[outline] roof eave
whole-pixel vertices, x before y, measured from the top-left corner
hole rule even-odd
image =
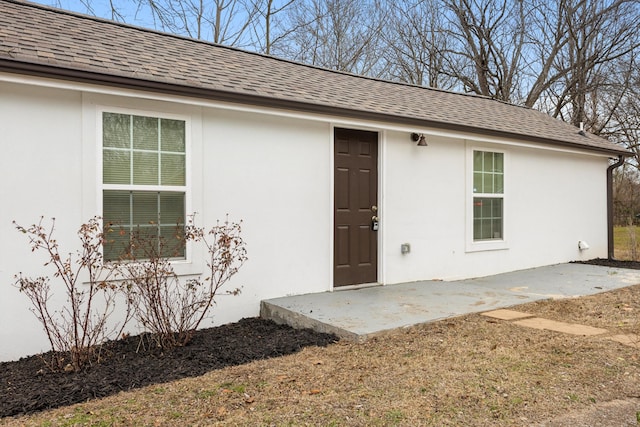
[[[617,156],[632,156],[631,152],[622,148],[611,148],[583,145],[559,140],[536,137],[521,134],[414,118],[352,109],[340,108],[319,104],[307,103],[263,96],[238,93],[143,79],[54,66],[0,58],[0,71],[5,72],[93,84],[100,84],[129,89],[159,92],[166,94],[191,97],[270,108],[282,109],[334,116],[343,116],[356,119],[380,121],[467,133],[474,133],[492,137],[510,138],[540,144],[559,146]]]

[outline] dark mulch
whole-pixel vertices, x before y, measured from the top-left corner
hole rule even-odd
[[[225,367],[294,353],[307,346],[325,346],[338,340],[334,335],[318,333],[307,329],[299,330],[258,318],[247,318],[235,323],[197,331],[193,339],[187,346],[164,352],[152,347],[149,339],[142,336],[134,336],[104,344],[101,353],[104,359],[80,372],[67,373],[50,371],[43,362],[52,358],[52,353],[37,355],[10,362],[0,363],[0,417],[25,414],[81,402],[114,394],[121,391],[174,380],[201,375],[209,371]]]
[[[593,260],[582,261],[576,262],[578,263],[594,265],[598,265],[610,267],[621,268],[636,269],[640,269],[640,262],[638,261],[617,260],[613,259],[608,259],[598,258]]]

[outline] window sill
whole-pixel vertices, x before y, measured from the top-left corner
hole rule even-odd
[[[179,276],[202,275],[204,271],[203,266],[199,263],[195,263],[191,261],[185,260],[176,260],[171,262],[175,273]]]
[[[169,260],[175,274],[180,277],[185,276],[198,276],[204,274],[204,269],[202,263],[196,263],[187,259],[171,259]],[[139,264],[146,261],[147,260],[140,260]],[[134,264],[139,262],[133,262],[129,261],[129,263]],[[112,263],[114,261],[108,261],[108,263]]]
[[[493,240],[489,241],[476,241],[468,243],[467,242],[466,253],[473,252],[489,251],[504,250],[508,250],[509,248],[508,243],[504,240]]]

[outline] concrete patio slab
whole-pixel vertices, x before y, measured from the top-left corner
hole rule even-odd
[[[512,320],[521,319],[534,316],[528,313],[505,309],[499,309],[493,311],[481,313],[481,315],[501,320]]]
[[[334,333],[340,337],[359,341],[396,329],[469,313],[495,310],[537,300],[556,298],[568,298],[594,294],[640,283],[640,271],[581,264],[560,264],[474,279],[448,282],[436,281],[425,281],[286,297],[264,300],[261,305],[261,315],[277,322],[289,324],[295,327],[309,327],[319,331]]]
[[[575,335],[588,336],[604,334],[609,331],[605,329],[592,327],[586,325],[566,323],[543,318],[532,318],[515,321],[514,323],[518,325],[541,330],[547,330]]]

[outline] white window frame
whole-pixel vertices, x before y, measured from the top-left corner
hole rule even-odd
[[[503,149],[489,146],[479,145],[468,145],[466,152],[466,182],[467,186],[466,197],[466,252],[490,251],[495,250],[504,250],[509,248],[507,239],[508,233],[507,220],[510,214],[508,209],[509,165],[509,153]],[[502,239],[480,240],[474,240],[474,197],[501,198],[503,203],[502,220]],[[474,151],[497,153],[503,154],[503,172],[504,176],[502,193],[474,193]]]
[[[97,207],[100,217],[104,213],[103,198],[103,190],[166,192],[185,192],[185,224],[193,212],[192,203],[192,169],[191,165],[192,147],[192,118],[188,115],[175,114],[162,111],[133,109],[100,105],[96,109],[96,152],[97,156],[96,174],[98,186],[97,191]],[[185,185],[181,186],[155,185],[111,184],[104,184],[103,179],[103,113],[116,113],[137,116],[141,116],[165,119],[181,120],[185,122]],[[193,245],[188,241],[185,250],[185,258],[171,260],[176,272],[181,275],[195,273],[191,267],[193,263]]]

